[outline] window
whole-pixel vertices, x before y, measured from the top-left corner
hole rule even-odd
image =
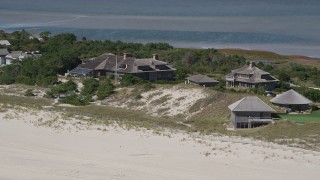
[[[126,69],[127,68],[127,64],[121,64],[119,67],[119,69]]]
[[[244,122],[241,122],[237,123],[237,128],[248,128],[248,123]]]
[[[243,74],[238,74],[238,77],[241,78],[249,78],[249,75]]]

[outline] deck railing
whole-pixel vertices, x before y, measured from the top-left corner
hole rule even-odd
[[[234,81],[236,79],[232,77],[226,77],[226,80],[229,81]]]
[[[271,117],[250,117],[248,118],[249,122],[272,122],[273,120],[273,118]]]
[[[253,123],[258,123],[256,122],[265,123],[271,123],[273,121],[272,117],[249,117],[248,120],[248,128],[252,128],[253,127]]]

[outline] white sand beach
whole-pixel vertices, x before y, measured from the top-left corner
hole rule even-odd
[[[237,179],[243,179],[247,180],[254,179],[278,180],[282,179],[299,180],[304,179],[315,180],[320,178],[320,153],[286,147],[278,145],[243,139],[243,144],[239,138],[192,135],[180,132],[171,133],[167,132],[157,134],[147,130],[128,130],[112,125],[98,128],[94,124],[90,127],[86,125],[81,125],[86,128],[75,127],[79,122],[69,121],[58,128],[39,126],[35,123],[44,118],[54,117],[55,113],[47,111],[31,112],[10,110],[0,113],[0,180],[27,179],[38,180],[49,179],[69,179],[128,179],[132,180],[167,179],[182,180]]]

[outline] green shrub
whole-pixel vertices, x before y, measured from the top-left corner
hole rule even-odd
[[[280,72],[279,76],[278,74],[279,78],[280,81],[289,82],[291,79],[288,73],[284,72]]]
[[[152,89],[156,87],[150,82],[148,82],[143,85],[143,89],[146,91],[150,91],[148,90]]]
[[[283,92],[288,90],[291,89],[290,84],[285,82],[280,81],[280,82],[277,83],[276,88],[274,91],[277,92]]]
[[[92,96],[87,96],[79,95],[75,93],[73,93],[68,95],[64,98],[62,98],[61,97],[60,102],[73,105],[77,106],[81,106],[88,105],[92,100]]]
[[[36,84],[41,86],[52,85],[56,83],[58,81],[57,76],[37,76],[36,80]]]
[[[306,97],[314,102],[320,102],[320,91],[316,89],[313,89],[305,87],[301,87],[299,88],[295,88],[295,90],[302,94]]]
[[[138,77],[131,75],[127,75],[127,74],[123,76],[120,83],[121,85],[126,87],[127,86],[138,84],[141,84],[145,82],[144,80]]]
[[[75,84],[71,79],[70,81],[68,81],[65,83],[59,84],[51,88],[51,92],[54,94],[58,94],[65,93],[73,91],[75,91],[77,88],[76,82]]]
[[[188,73],[190,73],[190,69],[185,67],[178,67],[176,71],[176,76],[178,80],[184,80],[187,76]]]
[[[0,84],[3,84],[1,85],[5,84],[6,85],[11,84],[15,82],[13,78],[9,76],[3,75],[1,76],[0,77]]]
[[[109,95],[113,93],[114,89],[114,86],[112,84],[107,82],[104,82],[100,84],[97,90],[97,96],[99,100],[102,100],[109,96]]]
[[[32,89],[28,89],[25,93],[25,96],[36,96],[33,94],[33,90]]]
[[[262,95],[264,94],[266,90],[265,89],[263,86],[259,86],[259,87],[251,89],[249,90],[255,94]]]
[[[35,82],[34,79],[31,78],[26,76],[20,76],[16,77],[15,81],[16,83],[30,85],[34,85]]]
[[[93,95],[97,90],[99,85],[99,81],[93,78],[88,78],[83,80],[83,85],[84,85],[81,91],[81,95]]]
[[[139,100],[140,98],[141,100],[142,96],[141,94],[137,94],[135,97],[135,99]]]
[[[210,89],[212,89],[217,91],[224,92],[226,91],[226,88],[223,86],[217,85],[219,86],[215,86]]]

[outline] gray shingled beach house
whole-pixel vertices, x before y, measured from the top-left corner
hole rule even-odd
[[[192,84],[200,86],[209,87],[215,86],[219,84],[219,81],[216,80],[205,75],[197,74],[199,75],[196,75],[190,76],[186,78],[186,84]]]
[[[228,107],[231,111],[231,120],[234,127],[235,128],[251,128],[256,127],[267,124],[272,122],[272,113],[276,111],[273,109],[259,98],[255,96],[248,96],[228,106]]]
[[[99,56],[100,57],[93,58],[81,64],[77,67],[69,72],[70,75],[75,76],[96,77],[112,75],[117,75],[122,76],[126,74],[130,74],[139,77],[143,79],[152,81],[157,80],[173,80],[175,77],[175,73],[176,69],[173,68],[166,62],[158,60],[156,55],[153,55],[153,58],[136,59],[136,58],[128,56],[126,53],[122,56],[117,56],[113,54],[107,53]]]
[[[253,88],[262,87],[269,91],[275,89],[276,85],[276,84],[279,80],[274,77],[270,75],[270,73],[264,71],[255,66],[255,62],[250,62],[250,64],[243,67],[239,69],[233,70],[230,74],[226,75],[226,87],[230,87]]]

